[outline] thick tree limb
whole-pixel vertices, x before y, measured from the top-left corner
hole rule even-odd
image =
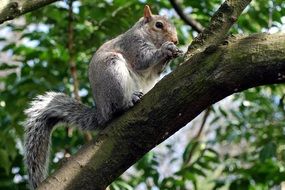
[[[273,35],[261,34],[245,37],[238,37],[229,39],[228,43],[217,47],[216,51],[206,51],[195,55],[184,64],[163,79],[147,94],[143,98],[141,102],[122,116],[109,123],[107,127],[100,133],[97,139],[82,149],[68,162],[64,166],[43,182],[39,189],[55,189],[60,190],[67,189],[71,190],[80,189],[104,189],[128,168],[146,153],[184,126],[210,105],[224,98],[233,93],[242,91],[249,88],[261,85],[285,82],[285,34],[275,34]]]
[[[204,51],[207,47],[219,45],[226,37],[228,32],[239,16],[245,8],[251,1],[252,0],[226,0],[220,7],[217,11],[213,16],[210,22],[210,25],[199,34],[197,38],[194,39],[188,48],[188,50],[186,54],[186,58],[188,58],[194,55],[198,52],[200,52]]]
[[[197,31],[198,33],[202,32],[204,28],[203,27],[202,25],[190,16],[185,14],[177,1],[178,0],[169,0],[172,6],[176,12],[185,23],[189,25],[193,28],[193,30]]]
[[[4,21],[11,20],[18,16],[37,9],[47,5],[56,1],[59,1],[57,0],[1,0],[0,5],[0,23],[1,25]]]

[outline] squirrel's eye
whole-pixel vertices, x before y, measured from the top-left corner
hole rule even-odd
[[[163,23],[159,21],[155,23],[155,26],[160,29],[164,28],[163,27]]]

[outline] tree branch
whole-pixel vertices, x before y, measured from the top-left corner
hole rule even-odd
[[[57,0],[1,0],[0,7],[0,24],[8,20],[11,20],[18,16],[37,9],[47,5],[56,1],[59,1]]]
[[[74,24],[73,4],[73,0],[68,0],[68,32],[67,30],[68,36],[68,41],[67,48],[68,46],[69,59],[68,61],[70,69],[71,76],[73,80],[73,88],[74,86],[73,92],[76,100],[80,102],[81,102],[81,99],[79,95],[79,82],[77,73],[77,69],[76,65],[75,56],[76,56],[74,46],[74,28],[73,24]],[[92,136],[90,132],[85,132],[84,135],[84,137],[87,142],[92,140]],[[71,137],[73,132],[73,128],[68,127],[67,130],[68,137]]]
[[[79,95],[79,83],[77,74],[77,70],[75,60],[74,41],[74,31],[73,24],[74,20],[73,9],[73,0],[68,0],[68,33],[67,31],[68,37],[68,45],[67,43],[69,56],[68,64],[69,62],[71,76],[73,80],[73,85],[74,89],[73,92],[76,100],[81,101],[81,99]]]
[[[193,28],[193,30],[197,31],[198,33],[202,32],[204,28],[203,27],[201,24],[191,17],[185,14],[177,1],[178,0],[169,0],[171,4],[175,10],[176,12],[185,23],[189,25]]]
[[[196,54],[170,74],[162,79],[149,93],[144,96],[141,102],[123,115],[109,123],[105,129],[99,133],[97,139],[83,148],[62,167],[46,180],[42,184],[38,189],[55,189],[59,190],[68,189],[104,189],[113,181],[146,153],[184,126],[210,105],[232,94],[255,86],[285,82],[285,34],[275,34],[271,35],[263,34],[259,34],[246,37],[234,37],[230,39],[227,44],[221,45],[214,51],[207,51]]]
[[[209,117],[212,106],[209,106],[205,111],[204,116],[203,116],[201,125],[197,133],[197,134],[190,140],[195,142],[189,152],[189,155],[186,160],[185,163],[190,163],[192,159],[194,153],[199,143],[199,141],[198,141],[200,138],[202,133],[208,117]]]
[[[220,7],[217,11],[213,16],[208,27],[194,39],[188,48],[188,50],[186,54],[186,58],[188,58],[199,52],[203,51],[208,47],[219,45],[226,37],[228,32],[239,16],[245,8],[251,1],[252,0],[226,0]]]

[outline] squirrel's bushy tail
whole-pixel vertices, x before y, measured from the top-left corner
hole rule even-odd
[[[45,178],[47,173],[47,169],[49,157],[49,150],[51,134],[53,128],[57,123],[61,122],[70,124],[74,124],[82,129],[95,129],[98,125],[98,114],[96,110],[88,107],[80,103],[74,99],[69,97],[61,93],[49,92],[44,95],[39,96],[31,103],[31,107],[25,111],[27,117],[25,133],[25,161],[27,166],[29,178],[32,188],[36,188]]]

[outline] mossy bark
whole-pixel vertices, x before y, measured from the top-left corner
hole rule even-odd
[[[209,26],[201,33],[194,39],[188,48],[188,50],[185,57],[189,58],[194,55],[198,52],[203,52],[206,48],[220,44],[227,36],[227,34],[230,29],[234,23],[235,23],[242,12],[251,1],[252,0],[226,0],[215,13],[211,19]]]

